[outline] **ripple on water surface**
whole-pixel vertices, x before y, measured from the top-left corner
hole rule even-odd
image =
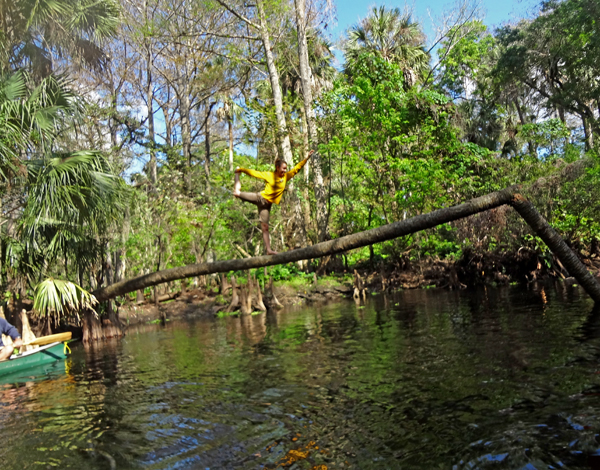
[[[474,292],[410,291],[370,298],[365,306],[345,303],[250,316],[132,328],[124,339],[86,349],[78,345],[64,367],[40,379],[0,385],[0,427],[3,431],[0,454],[3,469],[39,468],[132,469],[359,469],[424,468],[472,469],[505,468],[517,469],[600,468],[600,365],[600,323],[589,299],[576,288],[559,285],[551,287],[486,289]]]

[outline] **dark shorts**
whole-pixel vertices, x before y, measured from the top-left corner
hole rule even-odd
[[[260,222],[268,224],[269,222],[270,211],[272,204],[264,199],[260,193],[240,192],[239,198],[244,201],[249,202],[257,206],[259,214],[259,218]]]

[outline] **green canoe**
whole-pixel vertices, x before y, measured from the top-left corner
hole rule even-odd
[[[0,362],[0,377],[7,375],[21,372],[34,367],[53,363],[58,360],[63,360],[67,357],[66,350],[66,345],[61,342],[58,342],[42,346],[38,349],[20,354],[11,356],[9,360]]]

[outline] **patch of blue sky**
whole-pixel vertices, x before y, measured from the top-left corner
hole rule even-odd
[[[373,7],[383,5],[390,7],[397,7],[402,10],[407,9],[412,12],[413,19],[421,24],[427,39],[428,48],[432,46],[436,37],[436,30],[467,0],[458,0],[454,3],[443,0],[429,0],[411,3],[406,3],[388,0],[375,2],[371,0],[354,0],[350,2],[336,1],[336,23],[328,26],[327,31],[334,46],[334,52],[336,59],[336,68],[341,69],[343,65],[343,53],[340,49],[340,42],[347,30],[367,16]],[[485,0],[473,3],[479,5],[483,21],[491,31],[503,25],[517,22],[521,19],[534,17],[539,11],[540,0],[515,0],[511,1]],[[257,157],[257,143],[241,142],[235,146],[236,151],[242,154]],[[141,171],[147,160],[143,156],[135,161],[126,173],[128,176]],[[161,114],[157,113],[155,117],[155,122],[157,133],[164,132],[164,124]],[[136,113],[141,117],[145,117],[146,110],[140,108]]]

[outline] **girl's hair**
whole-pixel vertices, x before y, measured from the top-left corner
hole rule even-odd
[[[275,162],[275,167],[278,168],[283,164],[286,163],[284,159],[280,158],[278,158]]]

